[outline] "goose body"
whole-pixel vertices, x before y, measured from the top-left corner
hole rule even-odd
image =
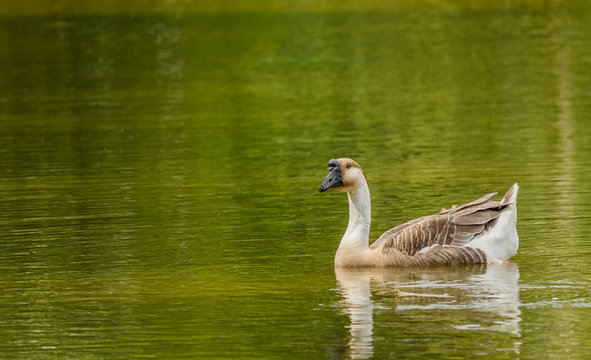
[[[346,192],[349,200],[349,224],[335,255],[335,266],[343,267],[424,265],[433,264],[466,264],[501,263],[507,260],[517,252],[519,242],[516,227],[517,210],[516,203],[518,184],[514,184],[500,201],[489,200],[498,193],[489,194],[469,203],[443,210],[438,213],[413,220],[386,231],[373,244],[369,245],[369,237],[371,218],[371,208],[369,188],[363,169],[354,161],[348,158],[333,159],[328,162],[328,174],[319,189],[320,193],[330,189]]]

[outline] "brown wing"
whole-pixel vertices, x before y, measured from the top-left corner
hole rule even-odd
[[[424,217],[405,223],[387,231],[370,246],[374,249],[382,246],[382,251],[387,252],[393,249],[410,256],[414,255],[423,248],[434,245],[443,245],[442,254],[450,251],[454,252],[462,250],[451,250],[446,245],[452,245],[456,247],[462,247],[469,243],[473,238],[489,228],[494,224],[502,209],[508,205],[489,199],[497,193],[493,193],[484,196],[479,199],[461,206],[443,210],[438,214]]]
[[[413,256],[408,256],[409,260],[408,263],[414,265],[450,264],[460,265],[461,264],[482,264],[487,263],[486,255],[483,250],[474,248],[468,246],[464,247],[449,245],[435,245],[427,251],[418,253]]]

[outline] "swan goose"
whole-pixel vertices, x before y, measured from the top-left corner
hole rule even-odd
[[[502,263],[515,254],[518,248],[518,235],[516,229],[516,200],[519,187],[517,182],[510,188],[500,202],[489,200],[498,193],[492,193],[466,204],[445,209],[436,214],[419,218],[390,229],[369,246],[369,239],[371,216],[370,193],[364,172],[360,165],[350,158],[333,159],[328,162],[328,174],[319,189],[320,193],[332,188],[347,193],[349,201],[349,224],[335,255],[335,267],[424,265],[433,264],[465,264]]]

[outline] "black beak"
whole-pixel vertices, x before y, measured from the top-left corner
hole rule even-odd
[[[328,162],[328,173],[322,184],[319,188],[319,192],[323,192],[329,189],[337,188],[343,186],[343,182],[342,175],[340,168],[340,164],[337,160],[333,159]]]

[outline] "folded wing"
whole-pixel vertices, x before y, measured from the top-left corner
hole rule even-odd
[[[424,217],[405,223],[387,231],[376,240],[370,247],[374,249],[381,247],[382,252],[390,252],[394,250],[404,256],[417,256],[421,259],[430,254],[428,263],[453,263],[450,258],[458,258],[459,263],[480,263],[480,257],[485,255],[480,250],[468,248],[470,241],[482,234],[493,226],[502,209],[510,204],[489,200],[497,193],[491,193],[469,203],[449,209],[444,209],[438,214]],[[469,262],[474,257],[476,262]]]

